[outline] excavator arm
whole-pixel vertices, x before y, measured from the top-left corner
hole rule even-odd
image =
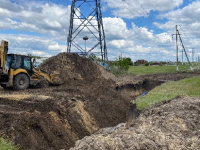
[[[45,79],[51,84],[58,85],[63,84],[62,80],[59,78],[59,72],[58,74],[55,70],[52,74],[49,74],[45,72],[40,69],[37,69],[33,68],[33,77],[32,75],[33,79],[35,79],[33,78],[39,79],[39,77],[41,77]]]
[[[6,57],[8,52],[8,42],[4,40],[1,41],[0,52],[0,74],[5,74],[6,61]]]

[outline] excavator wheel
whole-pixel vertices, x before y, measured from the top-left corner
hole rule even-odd
[[[13,89],[16,90],[23,90],[28,88],[29,86],[29,77],[27,75],[23,74],[19,74],[14,77],[13,85]]]

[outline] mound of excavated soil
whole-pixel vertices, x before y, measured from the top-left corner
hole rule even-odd
[[[73,54],[62,53],[48,59],[39,67],[45,70],[51,72],[55,71],[60,73],[60,77],[64,82],[64,84],[60,86],[54,86],[42,89],[40,88],[32,88],[22,91],[12,91],[8,90],[4,91],[1,88],[0,93],[3,95],[13,94],[13,96],[4,96],[0,97],[0,115],[1,119],[0,126],[0,136],[11,140],[23,150],[32,149],[38,149],[42,150],[51,149],[68,149],[73,146],[77,140],[91,134],[100,128],[115,125],[126,120],[126,111],[131,99],[120,91],[115,90],[115,82],[111,79],[106,77],[106,72],[104,72],[94,63],[89,59]],[[16,100],[14,95],[21,95]]]
[[[124,124],[120,124],[114,128],[108,128],[102,129],[95,134],[84,138],[76,142],[76,146],[69,150],[80,150],[85,149],[89,150],[98,149],[119,149],[117,150],[126,149],[140,149],[163,150],[167,149],[172,150],[178,149],[185,150],[198,150],[200,146],[200,98],[181,97],[159,106],[155,106],[147,109],[137,118],[130,128],[124,127]]]
[[[55,71],[59,73],[60,78],[64,81],[64,84],[60,86],[51,86],[47,88],[30,88],[26,90],[20,91],[4,90],[0,87],[0,136],[9,139],[19,146],[20,150],[48,150],[59,150],[64,149],[66,150],[74,146],[76,141],[97,131],[98,129],[116,125],[119,123],[126,121],[126,113],[129,103],[131,100],[130,95],[134,97],[142,93],[145,89],[149,90],[158,84],[163,82],[154,83],[143,77],[131,77],[128,81],[126,78],[122,79],[117,79],[111,74],[106,71],[102,68],[98,66],[89,59],[73,54],[62,53],[48,59],[39,67],[51,73]],[[140,123],[135,125],[138,129],[136,134],[133,126],[131,132],[125,129],[123,129],[122,135],[133,137],[133,135],[123,134],[125,132],[132,133],[142,139],[146,138],[142,134],[144,129],[139,130]],[[144,124],[142,121],[141,123],[141,127],[149,125],[148,134],[153,125],[147,121],[151,118],[143,115]],[[161,125],[160,121],[163,121],[163,124],[168,123],[161,119],[159,121],[154,123],[156,128],[156,124]],[[95,140],[96,146],[100,146],[96,149],[105,149]],[[117,141],[113,140],[116,144],[117,147],[122,137],[119,137]],[[152,79],[156,80],[157,75],[153,75]],[[136,136],[135,142],[141,143]],[[90,147],[92,147],[93,139],[91,139],[91,143]],[[170,80],[170,76],[168,76],[167,80]],[[166,113],[161,111],[161,115]],[[155,116],[159,116],[158,115],[155,111]],[[165,75],[163,74],[163,79],[165,79]],[[130,140],[127,140],[128,146]],[[173,137],[177,135],[176,134],[171,136]],[[104,139],[105,143],[108,140]],[[175,78],[176,74],[172,76]],[[99,141],[100,144],[103,142]]]
[[[93,82],[95,82],[95,80],[101,77],[102,77],[100,70],[99,71],[98,66],[89,59],[84,57],[81,57],[76,54],[70,53],[61,53],[48,59],[42,64],[39,67],[50,73],[52,73],[55,71],[59,73],[59,76],[65,84],[69,85],[80,84],[85,84],[83,83],[89,84]]]

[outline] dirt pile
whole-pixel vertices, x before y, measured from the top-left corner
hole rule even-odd
[[[60,86],[51,86],[47,88],[30,88],[26,90],[20,91],[4,90],[0,87],[0,115],[1,119],[0,124],[0,136],[9,139],[19,146],[21,150],[39,150],[47,150],[45,149],[53,150],[68,149],[74,146],[76,141],[95,132],[99,129],[111,126],[115,126],[119,123],[126,121],[126,112],[131,100],[130,95],[135,96],[141,94],[144,90],[152,88],[157,85],[149,80],[151,78],[155,80],[157,76],[153,75],[153,77],[149,76],[147,78],[136,76],[138,77],[130,77],[129,81],[125,78],[121,81],[94,63],[89,59],[73,54],[62,53],[48,59],[39,67],[45,70],[50,72],[50,73],[54,71],[59,72],[60,77],[64,82],[64,84]],[[147,116],[143,115],[143,122],[141,122],[141,127],[145,127],[149,124],[148,120],[152,119]],[[145,130],[139,131],[139,127],[138,128],[137,132],[133,131],[134,135],[138,133],[138,138],[143,138],[142,132]],[[122,127],[124,133],[129,133],[131,132]],[[133,127],[140,126],[139,122]],[[94,139],[99,136],[94,135]],[[135,138],[135,142],[140,141]],[[125,134],[128,136],[132,137],[132,135]],[[120,137],[117,141],[121,142]],[[93,139],[91,139],[91,148],[92,144]],[[158,116],[155,111],[155,117]],[[117,129],[112,131],[113,134]],[[117,146],[117,142],[113,139]],[[103,139],[106,136],[102,135]],[[130,139],[126,142],[129,143]],[[165,76],[163,73],[163,79]],[[164,123],[168,123],[161,120]],[[160,124],[156,122],[154,124]],[[102,145],[98,147],[100,149]],[[98,142],[102,143],[101,140]]]
[[[120,124],[114,128],[107,128],[103,129],[95,134],[84,138],[76,142],[76,146],[70,150],[79,150],[85,149],[89,150],[98,149],[140,149],[163,150],[168,149],[172,150],[176,149],[187,150],[195,150],[199,149],[200,145],[200,98],[180,97],[165,104],[161,104],[156,106],[153,106],[145,110],[140,115],[135,121],[130,128],[126,128],[124,124]]]
[[[1,119],[0,128],[0,136],[11,140],[23,150],[30,149],[68,149],[73,146],[77,140],[91,134],[100,128],[117,125],[120,122],[124,122],[126,118],[126,112],[131,98],[122,94],[122,92],[115,89],[115,82],[109,78],[105,78],[107,75],[102,73],[98,66],[88,59],[74,54],[62,53],[50,58],[39,67],[50,72],[56,71],[60,73],[60,78],[64,80],[64,84],[60,86],[52,86],[48,88],[40,89],[42,88],[32,88],[22,91],[6,91],[2,89],[0,91],[1,95],[15,95],[7,97],[5,96],[0,97],[0,115]],[[17,97],[16,99],[12,97]]]
[[[38,67],[44,70],[50,72],[48,73],[52,73],[55,71],[59,73],[59,76],[66,85],[82,84],[84,83],[89,84],[93,82],[95,82],[95,80],[102,77],[100,70],[99,71],[98,66],[89,59],[84,57],[81,57],[76,54],[72,53],[61,53],[48,59],[42,64]]]
[[[63,86],[56,87],[55,92],[62,93],[53,97],[59,97],[63,100],[63,93],[66,92],[66,97],[71,97],[71,101],[76,102],[82,102],[85,110],[94,118],[96,118],[97,124],[101,127],[110,124],[108,120],[113,120],[112,124],[116,124],[120,120],[125,120],[125,114],[121,112],[124,111],[128,106],[130,99],[128,96],[124,96],[122,92],[116,91],[115,87],[116,84],[112,78],[106,78],[108,73],[96,64],[89,59],[84,57],[81,57],[76,54],[61,53],[56,56],[52,57],[45,62],[39,67],[46,70],[51,71],[55,71],[59,72],[61,78],[64,82]],[[117,112],[116,113],[116,108],[119,108]]]

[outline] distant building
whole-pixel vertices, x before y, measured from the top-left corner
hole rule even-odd
[[[144,64],[149,62],[148,61],[143,59],[144,60],[138,60],[134,63],[140,64]]]
[[[149,64],[152,65],[165,65],[166,63],[167,62],[159,61],[153,61]]]

